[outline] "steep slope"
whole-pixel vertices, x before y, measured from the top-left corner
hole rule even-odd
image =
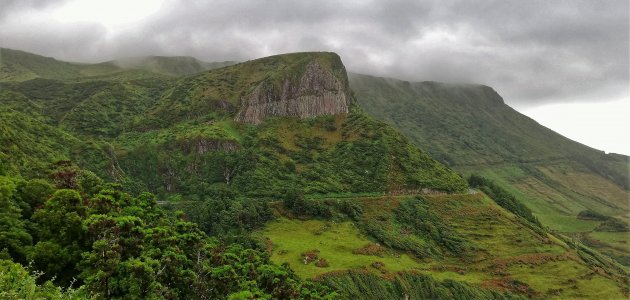
[[[367,117],[357,109],[351,110],[351,101],[344,67],[338,55],[330,53],[296,53],[259,59],[181,79],[150,110],[145,122],[139,122],[135,131],[129,131],[114,140],[121,168],[138,184],[156,193],[181,193],[202,198],[207,187],[222,184],[252,197],[279,197],[291,189],[310,194],[353,193],[380,193],[427,189],[446,191],[465,191],[466,184],[460,177],[413,146],[404,138],[386,125]]]
[[[580,156],[602,163],[601,176],[612,177],[620,185],[628,187],[628,175],[621,170],[621,163],[627,163],[627,157],[609,155],[570,140],[537,123],[533,120],[519,113],[504,103],[502,98],[491,87],[474,85],[460,85],[431,82],[411,82],[351,73],[349,77],[360,104],[366,111],[395,124],[414,139],[432,149],[431,152],[441,153],[441,159],[452,165],[462,166],[469,165],[487,165],[508,162],[527,162],[568,158],[578,160]]]
[[[353,110],[346,72],[338,55],[331,53],[296,53],[259,59],[178,79],[172,79],[143,71],[127,70],[111,74],[55,79],[41,78],[3,83],[5,94],[0,100],[6,107],[38,119],[49,127],[76,137],[98,142],[110,157],[99,164],[81,165],[99,174],[126,183],[125,187],[136,192],[149,190],[165,197],[177,193],[201,198],[208,189],[221,184],[235,191],[254,197],[280,196],[290,190],[311,194],[357,193],[399,193],[419,190],[462,191],[467,187],[463,179],[416,148],[388,126],[365,116],[360,110]],[[164,59],[177,65],[183,61],[182,71],[190,60],[180,58]],[[103,68],[98,65],[81,65],[82,70]],[[94,169],[109,162],[108,171]],[[47,58],[52,71],[57,61]]]
[[[423,285],[416,281],[427,275],[438,280],[455,280],[477,288],[509,292],[535,298],[587,298],[612,299],[624,296],[626,284],[622,271],[602,273],[594,271],[601,267],[590,255],[587,248],[576,248],[503,209],[482,193],[470,195],[452,195],[412,197],[368,197],[352,199],[354,213],[349,214],[343,203],[328,199],[329,214],[320,214],[319,218],[306,220],[302,209],[287,207],[286,203],[275,203],[276,214],[281,217],[268,223],[260,233],[266,238],[272,261],[289,264],[303,278],[314,278],[342,288],[349,296],[364,299],[395,299],[421,292]],[[470,298],[492,299],[491,295],[469,295]],[[339,219],[340,211],[352,216],[345,219]],[[452,295],[446,298],[467,298]]]
[[[67,160],[73,160],[78,164],[85,167],[89,166],[103,174],[109,172],[110,161],[100,147],[93,142],[80,139],[46,122],[46,118],[35,113],[26,113],[12,109],[4,104],[3,100],[9,97],[12,101],[23,100],[28,104],[24,98],[6,91],[0,91],[0,127],[0,174],[6,174],[16,176],[21,175],[27,177],[46,177],[55,162]],[[30,107],[33,110],[39,109],[35,106]]]
[[[157,76],[152,78],[132,79],[124,75],[125,79],[103,78],[72,82],[38,78],[27,81],[3,84],[3,89],[15,95],[15,100],[8,96],[2,98],[2,104],[27,113],[38,113],[46,117],[48,124],[62,127],[70,132],[97,137],[111,137],[117,135],[124,129],[132,126],[134,120],[137,116],[145,113],[158,99],[161,92],[169,83],[168,79]],[[35,111],[24,105],[25,100],[36,107]],[[129,76],[132,71],[121,73]]]
[[[239,122],[256,124],[271,116],[294,116],[302,118],[348,112],[349,100],[345,69],[336,53],[297,53],[267,57],[215,70],[179,80],[175,87],[166,92],[158,105],[152,110],[153,123],[146,125],[152,127],[166,127],[179,121],[194,119],[205,114],[218,111],[232,115],[236,111],[235,120]]]
[[[368,113],[396,127],[417,145],[426,150],[439,160],[464,173],[480,173],[495,180],[515,194],[530,207],[544,224],[564,232],[589,232],[598,226],[599,222],[576,218],[579,213],[587,209],[628,220],[629,207],[628,174],[629,162],[627,156],[604,153],[572,141],[542,126],[504,104],[502,98],[490,87],[470,85],[453,85],[431,82],[412,83],[398,80],[350,73],[350,84],[356,94],[359,105]],[[621,259],[627,262],[628,248]]]

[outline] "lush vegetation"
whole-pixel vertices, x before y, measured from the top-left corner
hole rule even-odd
[[[417,190],[428,188],[450,192],[460,192],[466,189],[466,182],[458,175],[429,157],[386,126],[359,113],[339,117],[334,118],[324,117],[303,121],[282,118],[269,121],[256,127],[238,125],[229,120],[217,119],[211,122],[192,122],[157,131],[122,135],[114,146],[118,149],[118,161],[122,171],[147,189],[160,195],[167,193],[179,193],[189,197],[201,198],[212,185],[223,184],[236,192],[249,197],[283,197],[287,187],[293,187],[307,195],[321,194],[375,192],[382,193],[401,190]]]
[[[368,272],[352,271],[345,273],[339,273],[334,276],[327,276],[323,277],[323,281],[336,288],[343,291],[343,295],[349,299],[397,299],[401,298],[406,299],[526,299],[525,297],[512,294],[508,292],[499,292],[481,289],[462,282],[451,280],[437,281],[431,277],[426,275],[415,273],[400,273],[395,276],[393,280],[388,280]]]
[[[92,77],[66,78],[37,78],[29,80],[8,82],[0,97],[8,118],[30,121],[10,121],[6,136],[4,155],[24,157],[23,161],[13,159],[10,166],[18,171],[37,170],[25,175],[41,174],[46,165],[58,159],[71,159],[81,167],[91,170],[101,177],[121,183],[124,190],[136,195],[143,191],[150,191],[162,199],[182,195],[190,199],[201,200],[217,185],[224,184],[232,191],[247,197],[282,197],[290,185],[307,195],[401,192],[413,192],[424,188],[449,192],[463,192],[467,184],[461,177],[414,146],[389,126],[367,116],[356,108],[348,115],[325,116],[304,120],[278,118],[257,126],[247,126],[233,121],[240,99],[262,82],[279,90],[287,80],[296,81],[309,63],[315,60],[343,82],[347,82],[344,68],[338,56],[332,53],[300,53],[264,58],[178,79],[172,79],[160,75],[126,78],[122,74],[137,74],[132,71]],[[39,133],[51,132],[44,137],[52,141],[32,148],[28,147],[37,138],[16,140],[8,137]]]
[[[538,220],[526,206],[516,199],[516,197],[492,181],[479,175],[473,174],[468,179],[470,186],[481,190],[499,205],[509,211],[538,226],[542,226]]]
[[[295,202],[286,200],[272,204],[273,212],[280,217],[268,223],[260,232],[275,263],[288,264],[302,278],[314,278],[340,290],[340,294],[356,297],[361,293],[374,297],[399,298],[421,291],[411,292],[417,286],[404,284],[407,279],[427,280],[427,284],[441,286],[462,285],[462,293],[470,293],[482,298],[509,297],[515,295],[493,293],[497,291],[509,291],[520,296],[550,298],[618,298],[627,288],[626,271],[616,263],[573,239],[549,234],[524,219],[506,210],[481,193],[466,195],[376,197],[356,198],[352,201],[357,213],[355,217],[342,213],[344,199],[304,200],[309,216],[299,213],[285,205]],[[445,297],[454,291],[436,292],[442,288],[430,290],[422,289],[423,293],[437,293],[429,298]],[[328,213],[313,216],[323,210]],[[606,274],[593,270],[608,270]]]
[[[519,113],[504,103],[503,99],[490,87],[478,85],[447,84],[434,82],[411,82],[349,73],[349,83],[355,93],[358,105],[367,113],[397,128],[416,145],[425,150],[441,162],[468,176],[472,174],[477,174],[493,181],[495,186],[507,191],[522,202],[543,225],[562,232],[587,233],[579,236],[584,242],[595,240],[593,229],[600,225],[597,221],[575,218],[581,211],[592,210],[628,223],[628,202],[630,182],[628,175],[630,160],[626,155],[604,153],[567,139]],[[616,243],[611,244],[603,241],[596,246],[601,249],[628,248]]]
[[[67,293],[98,298],[150,298],[213,299],[235,297],[248,298],[306,298],[310,299],[332,297],[330,290],[318,284],[301,281],[287,268],[271,264],[265,252],[235,243],[226,243],[207,236],[193,223],[183,220],[181,216],[170,216],[157,206],[155,197],[147,192],[135,197],[119,191],[115,185],[107,184],[92,174],[71,171],[69,166],[65,166],[54,173],[54,178],[62,178],[55,188],[45,180],[24,180],[0,176],[0,230],[0,247],[3,258],[27,265],[38,274],[34,279],[21,267],[9,262],[1,261],[9,269],[0,273],[0,284],[7,288],[2,290],[7,296],[60,297],[61,290],[52,286],[50,280],[59,286],[75,288]],[[222,216],[226,223],[228,228],[237,228],[238,216]],[[42,286],[36,286],[34,282],[41,282]]]
[[[36,273],[34,274],[30,273],[21,265],[5,259],[0,261],[0,298],[5,299],[49,299],[53,300],[68,299],[85,299],[85,295],[80,292],[73,289],[69,289],[65,291],[55,285],[51,282],[47,281],[41,284],[36,284],[40,274]]]
[[[490,107],[498,105],[501,113],[511,113],[489,88],[450,87],[431,83],[416,85],[392,81],[387,93],[380,80],[350,81],[359,90],[348,113],[302,119],[283,117],[269,118],[255,127],[233,121],[244,99],[258,86],[272,94],[299,82],[306,66],[314,60],[344,84],[348,82],[343,64],[335,53],[301,53],[270,57],[198,73],[230,63],[208,64],[189,58],[154,57],[94,64],[74,64],[2,48],[0,78],[0,298],[83,299],[87,298],[172,299],[221,299],[468,298],[505,299],[524,297],[612,298],[628,296],[627,270],[592,248],[597,247],[619,261],[626,261],[623,232],[627,229],[621,200],[626,193],[615,170],[624,166],[624,156],[595,156],[588,149],[563,157],[573,163],[540,166],[530,160],[556,158],[557,151],[525,135],[512,127],[503,131],[495,127],[503,122]],[[392,124],[403,127],[404,135],[365,113],[356,103],[382,105],[382,99],[414,100],[421,91],[445,97],[444,103],[427,105],[421,113],[408,107]],[[469,174],[477,167],[470,164],[506,162],[482,169],[468,181],[481,192],[471,194],[464,178],[428,154]],[[475,118],[488,117],[471,123],[440,111],[446,106],[462,117],[460,97],[479,103],[483,114],[471,103],[463,105]],[[593,230],[565,236],[543,228],[538,221],[555,220],[569,228]],[[429,128],[414,135],[413,124],[419,117],[425,126],[440,126],[439,133]],[[548,200],[539,194],[539,187],[552,189]],[[496,132],[495,146],[481,132]],[[375,89],[366,98],[363,82]],[[593,190],[603,197],[593,204]],[[579,178],[583,188],[570,184]],[[459,135],[456,142],[444,133]],[[514,145],[504,138],[514,134]],[[407,117],[418,112],[412,123]],[[418,139],[429,132],[431,139]]]

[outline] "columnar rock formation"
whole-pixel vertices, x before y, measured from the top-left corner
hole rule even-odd
[[[255,124],[263,122],[267,117],[276,116],[288,116],[302,118],[324,115],[332,115],[349,112],[349,100],[347,80],[342,81],[329,70],[324,68],[315,60],[311,60],[297,82],[292,82],[290,78],[284,78],[280,92],[268,81],[261,82],[248,97],[242,100],[241,108],[235,119],[239,122]]]

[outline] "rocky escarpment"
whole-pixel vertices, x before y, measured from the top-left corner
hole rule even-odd
[[[303,118],[325,115],[334,115],[349,112],[349,101],[348,84],[343,71],[343,80],[333,74],[331,70],[325,68],[316,60],[312,60],[306,66],[298,81],[287,77],[281,80],[281,88],[276,87],[268,79],[260,83],[249,96],[241,100],[241,107],[235,118],[237,122],[256,124],[263,122],[266,118],[274,116],[285,116]]]

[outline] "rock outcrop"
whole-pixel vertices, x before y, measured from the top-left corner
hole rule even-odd
[[[316,60],[311,60],[306,66],[298,80],[293,80],[288,76],[281,80],[281,88],[276,87],[268,81],[261,82],[248,97],[241,100],[241,107],[235,118],[238,122],[254,124],[259,124],[269,117],[276,116],[285,116],[301,118],[305,118],[323,115],[334,115],[348,112],[350,99],[345,71],[343,73],[343,80],[333,74],[331,70],[325,68]]]

